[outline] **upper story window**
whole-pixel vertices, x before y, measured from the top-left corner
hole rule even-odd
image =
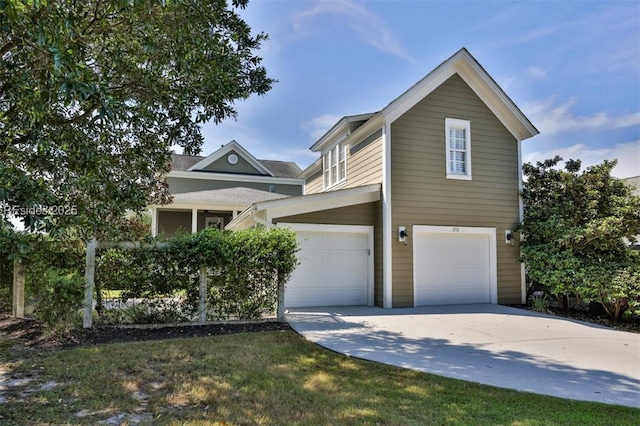
[[[471,146],[470,121],[464,120],[445,118],[446,149],[446,177],[450,179],[458,179],[471,180]]]
[[[325,189],[333,186],[346,180],[346,162],[347,144],[338,144],[323,154],[323,165],[324,187]]]

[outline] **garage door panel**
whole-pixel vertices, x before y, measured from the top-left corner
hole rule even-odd
[[[327,226],[327,231],[296,231],[295,226],[288,224],[296,233],[301,246],[297,256],[300,262],[286,286],[285,293],[285,304],[289,307],[353,305],[368,305],[370,296],[370,278],[371,270],[370,258],[372,229],[368,227],[356,227],[363,230],[351,231],[355,227]],[[340,231],[341,228],[352,228],[348,231]],[[322,225],[313,225],[321,229]]]
[[[471,303],[492,303],[492,279],[491,232],[496,232],[489,230],[465,233],[463,227],[463,233],[414,232],[414,281],[415,301],[416,305],[429,305]]]

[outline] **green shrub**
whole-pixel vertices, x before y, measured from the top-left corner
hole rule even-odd
[[[44,285],[39,288],[39,295],[40,299],[34,311],[35,316],[56,329],[66,329],[71,328],[78,317],[78,310],[82,307],[83,297],[83,277],[74,272],[66,274],[62,274],[57,270],[53,269],[46,272],[43,281]]]
[[[282,229],[256,229],[234,232],[225,232],[210,228],[196,234],[184,234],[163,240],[161,245],[149,245],[134,249],[108,249],[97,257],[96,287],[111,290],[121,290],[120,297],[122,303],[127,306],[122,315],[108,314],[108,321],[117,320],[139,322],[174,322],[197,319],[199,310],[199,269],[206,266],[208,283],[207,305],[208,319],[254,319],[276,311],[278,282],[287,280],[297,264],[296,256],[297,244],[294,232]],[[140,307],[129,306],[126,302],[132,299],[141,301]],[[179,294],[181,303],[174,302]]]

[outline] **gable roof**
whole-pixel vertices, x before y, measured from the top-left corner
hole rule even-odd
[[[453,75],[457,73],[485,104],[516,139],[524,140],[540,133],[529,120],[465,47],[461,49],[439,65],[419,81],[378,112],[344,117],[311,146],[311,150],[315,152],[335,143],[338,137],[346,137],[352,132],[358,131],[363,133],[368,130],[373,131],[387,123],[392,123],[436,89]],[[354,129],[348,127],[353,121],[367,119],[364,123]]]
[[[303,172],[300,168],[296,163],[292,162],[285,161],[267,160],[257,160],[261,163],[272,172],[273,176],[287,178],[297,178]]]
[[[464,47],[442,63],[418,82],[385,107],[381,112],[389,122],[393,122],[437,88],[453,75],[458,74],[471,88],[489,108],[509,131],[515,137],[519,140],[523,140],[538,134],[539,132],[529,120],[472,55]]]
[[[239,143],[234,140],[229,143],[208,156],[193,156],[178,154],[171,154],[171,172],[177,172],[208,171],[203,169],[212,164],[229,153],[233,151],[240,155],[265,177],[289,178],[294,179],[299,177],[302,171],[298,165],[294,162],[289,161],[267,160],[259,160],[245,150]]]
[[[243,187],[228,188],[215,190],[208,190],[189,192],[177,194],[173,196],[173,204],[201,204],[199,203],[213,204],[236,205],[245,207],[255,203],[284,198],[288,197],[287,195]]]
[[[188,171],[195,171],[204,169],[231,152],[234,151],[241,156],[252,166],[262,174],[269,176],[274,176],[274,174],[236,141],[233,140],[189,168]]]
[[[171,163],[170,163],[172,171],[186,171],[191,167],[205,158],[206,157],[200,156],[194,156],[179,154],[172,154],[171,157]]]

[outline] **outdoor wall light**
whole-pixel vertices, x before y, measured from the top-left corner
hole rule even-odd
[[[505,230],[505,243],[507,244],[514,245],[514,240],[513,235],[511,230]]]
[[[406,246],[407,242],[407,237],[408,235],[406,231],[406,227],[404,226],[399,226],[399,241],[405,244]]]

